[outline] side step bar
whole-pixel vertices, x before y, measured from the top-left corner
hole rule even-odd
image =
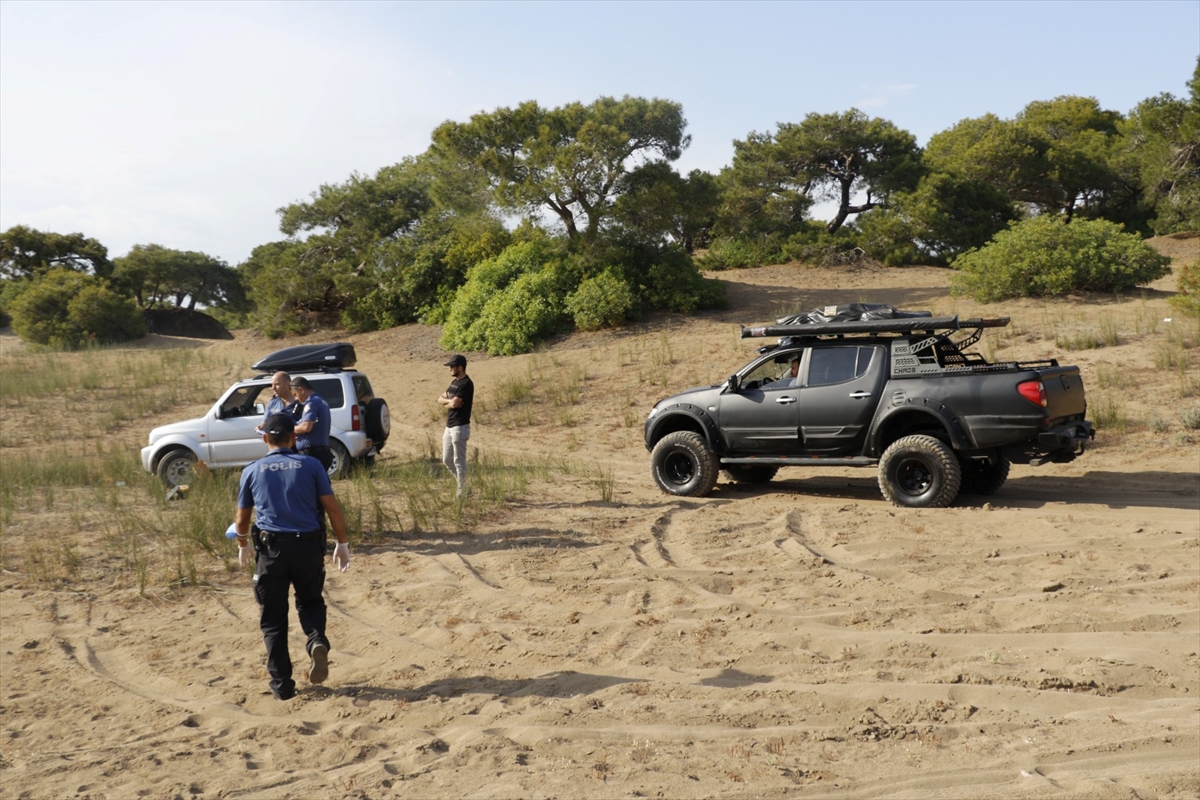
[[[767,457],[720,458],[720,465],[759,465],[782,466],[873,466],[878,464],[878,458],[860,457]]]

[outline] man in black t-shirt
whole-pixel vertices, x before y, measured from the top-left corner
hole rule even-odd
[[[466,373],[466,358],[460,354],[456,354],[444,365],[450,368],[453,379],[449,387],[438,399],[438,403],[449,408],[448,417],[443,436],[443,462],[455,477],[457,482],[457,494],[460,498],[466,490],[466,448],[470,433],[470,423],[474,389],[473,383]]]

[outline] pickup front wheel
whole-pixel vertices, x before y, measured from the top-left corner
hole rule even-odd
[[[666,493],[679,496],[702,497],[708,495],[716,484],[718,472],[713,454],[700,434],[688,431],[679,431],[665,435],[653,448],[651,455],[652,475],[659,488]]]
[[[878,482],[883,496],[897,506],[943,508],[952,504],[959,492],[962,481],[961,467],[952,449],[939,439],[926,435],[912,435],[896,440],[884,453],[880,461]]]

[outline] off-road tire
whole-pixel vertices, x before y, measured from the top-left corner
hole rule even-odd
[[[183,448],[177,448],[169,452],[161,458],[157,466],[157,474],[161,482],[169,489],[181,485],[188,485],[194,480],[197,457],[190,450]]]
[[[653,478],[661,490],[668,494],[680,496],[701,497],[708,495],[716,484],[719,471],[713,454],[700,434],[688,431],[678,431],[666,435],[656,444],[651,453],[651,469]]]
[[[944,508],[952,504],[959,492],[962,481],[962,469],[951,447],[939,439],[926,435],[913,435],[899,439],[886,449],[880,461],[878,481],[883,496],[897,506],[915,508]]]
[[[779,468],[775,466],[747,465],[727,465],[724,470],[732,482],[747,484],[768,484],[776,475]]]
[[[1010,472],[1010,460],[1005,456],[1000,454],[995,457],[995,463],[982,460],[968,459],[961,461],[962,479],[960,492],[969,494],[986,496],[994,494],[1005,484]]]
[[[365,411],[365,431],[376,447],[382,447],[390,435],[390,413],[386,402],[380,398],[374,398],[367,405]]]

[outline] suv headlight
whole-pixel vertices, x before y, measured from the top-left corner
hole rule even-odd
[[[650,411],[648,415],[647,419],[653,419],[660,411],[660,404],[656,404]]]

